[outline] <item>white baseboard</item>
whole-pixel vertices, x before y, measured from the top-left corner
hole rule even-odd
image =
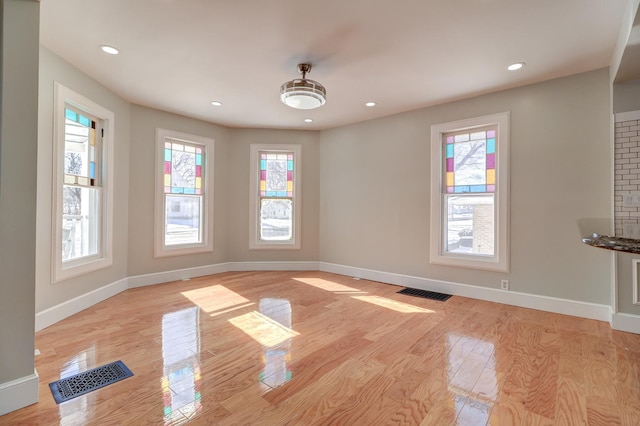
[[[233,262],[229,263],[230,269],[227,271],[288,271],[319,270],[319,263],[314,261],[267,261],[265,262]]]
[[[0,416],[27,406],[38,402],[39,398],[39,378],[37,373],[34,368],[34,373],[5,383],[0,383]]]
[[[159,272],[128,277],[128,288],[133,288],[175,281],[184,280],[192,278],[220,273],[230,271],[230,263],[221,263],[219,264],[215,264],[189,268]]]
[[[444,293],[516,306],[557,313],[609,322],[611,317],[609,306],[565,299],[496,289],[465,284],[422,278],[347,266],[329,263],[320,262],[318,270],[402,286]]]
[[[94,290],[39,312],[35,316],[35,331],[41,330],[70,316],[111,297],[127,289],[128,285],[127,278],[124,278],[117,281]]]
[[[638,334],[640,334],[640,316],[628,314],[620,313],[611,313],[611,327],[616,330],[628,332]]]

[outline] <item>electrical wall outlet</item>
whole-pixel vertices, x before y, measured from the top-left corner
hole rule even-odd
[[[501,280],[501,289],[504,290],[509,290],[509,280]]]

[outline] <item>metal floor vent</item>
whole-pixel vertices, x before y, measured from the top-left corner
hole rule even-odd
[[[410,295],[412,296],[425,298],[440,301],[445,301],[449,299],[452,295],[435,292],[417,289],[409,288],[404,288],[396,293]]]
[[[121,360],[98,367],[48,384],[55,400],[59,404],[121,380],[134,375]]]

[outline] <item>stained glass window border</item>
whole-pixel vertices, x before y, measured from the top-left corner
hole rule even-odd
[[[443,184],[445,188],[445,192],[451,194],[470,194],[496,193],[496,162],[497,130],[496,126],[485,126],[487,127],[468,129],[447,133],[443,135],[443,140],[445,145],[444,154],[444,175]],[[458,185],[456,181],[455,159],[456,145],[463,143],[472,143],[475,141],[484,141],[484,151],[485,155],[484,162],[484,182],[480,183],[471,183]]]

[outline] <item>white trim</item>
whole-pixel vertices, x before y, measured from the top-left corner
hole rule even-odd
[[[640,281],[638,278],[638,270],[640,262],[640,259],[632,259],[632,265],[633,287],[633,298],[632,300],[634,305],[640,305]],[[613,311],[617,313],[617,310]]]
[[[609,322],[610,318],[610,306],[532,294],[515,292],[465,284],[423,278],[334,264],[321,262],[319,266],[321,271],[329,272],[391,284],[461,296],[516,306]]]
[[[510,265],[509,256],[510,250],[509,246],[510,242],[509,232],[510,228],[509,189],[509,169],[510,111],[486,116],[438,124],[431,126],[431,178],[430,213],[430,262],[434,264],[502,272],[509,272]],[[445,194],[442,189],[444,148],[443,143],[443,135],[447,133],[488,126],[497,125],[496,150],[496,188],[494,203],[496,211],[495,218],[495,241],[496,251],[495,256],[481,256],[466,254],[444,253],[443,248],[444,229],[442,220]]]
[[[213,193],[214,185],[214,140],[211,138],[159,128],[156,128],[156,158],[155,171],[156,175],[155,186],[154,257],[158,258],[163,257],[209,252],[213,252],[213,205],[214,197]],[[188,144],[203,145],[204,151],[202,166],[204,177],[202,181],[202,199],[203,203],[201,215],[202,219],[202,243],[186,244],[169,246],[165,245],[165,204],[166,196],[171,194],[164,194],[164,156],[165,142],[166,138],[183,141]]]
[[[631,111],[619,113],[614,114],[615,118],[615,122],[620,122],[636,120],[640,120],[640,110],[636,110],[638,111]]]
[[[113,112],[99,105],[87,98],[54,81],[53,165],[52,169],[53,173],[52,206],[53,215],[52,224],[52,282],[56,283],[70,278],[107,267],[112,264],[114,185],[114,174],[115,116]],[[65,266],[62,261],[62,194],[64,181],[63,172],[64,168],[65,118],[65,104],[69,104],[99,118],[104,121],[105,134],[102,138],[101,171],[102,175],[100,197],[101,220],[100,241],[100,248],[98,256],[71,262]]]
[[[39,331],[96,304],[113,296],[127,289],[128,288],[127,277],[117,281],[86,293],[69,300],[36,313],[35,318],[35,332]]]
[[[319,263],[312,261],[284,261],[280,262],[276,261],[271,262],[267,261],[265,262],[233,262],[229,263],[230,269],[227,271],[319,271]]]
[[[640,334],[640,316],[628,314],[620,313],[612,313],[611,318],[611,325],[612,329],[631,333]]]
[[[39,398],[39,377],[35,368],[33,374],[26,376],[4,383],[0,383],[0,416],[38,402]]]
[[[230,263],[220,263],[196,267],[173,270],[133,276],[128,278],[128,288],[134,288],[174,281],[188,280],[192,278],[226,272],[231,270],[229,264]]]
[[[250,189],[249,193],[250,197],[249,204],[250,208],[249,239],[249,249],[292,249],[297,250],[301,248],[301,222],[302,218],[301,211],[302,202],[301,197],[302,192],[301,188],[302,184],[302,146],[298,144],[250,144]],[[259,237],[259,190],[259,170],[258,166],[259,162],[258,155],[259,151],[285,152],[294,154],[293,207],[294,211],[292,237],[290,240],[282,241],[261,241]]]

